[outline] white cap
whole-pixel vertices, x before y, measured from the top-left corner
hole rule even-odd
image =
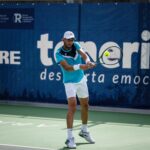
[[[65,32],[63,37],[66,39],[76,38],[75,37],[75,36],[73,32],[71,31],[67,31]]]

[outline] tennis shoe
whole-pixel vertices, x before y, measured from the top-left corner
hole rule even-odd
[[[85,132],[81,130],[79,133],[79,136],[83,137],[85,140],[92,144],[96,143],[95,142],[93,138],[91,136],[89,132]]]
[[[76,146],[74,137],[71,138],[66,140],[65,144],[66,144],[68,148],[72,149],[76,149]]]

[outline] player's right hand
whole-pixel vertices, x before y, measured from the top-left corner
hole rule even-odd
[[[94,68],[96,65],[95,63],[91,64],[81,64],[80,67],[82,70],[86,70]]]

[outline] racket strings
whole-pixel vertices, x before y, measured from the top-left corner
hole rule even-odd
[[[112,65],[118,63],[122,57],[122,53],[120,48],[115,46],[108,48],[104,51],[99,59],[100,63],[103,64]],[[106,51],[109,52],[109,56],[105,56],[105,53]]]

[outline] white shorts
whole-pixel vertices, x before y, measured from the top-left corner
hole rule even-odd
[[[82,80],[78,83],[66,83],[64,84],[67,98],[74,97],[76,97],[77,94],[78,98],[85,98],[89,97],[89,94],[87,84],[87,80],[85,76],[84,76]]]

